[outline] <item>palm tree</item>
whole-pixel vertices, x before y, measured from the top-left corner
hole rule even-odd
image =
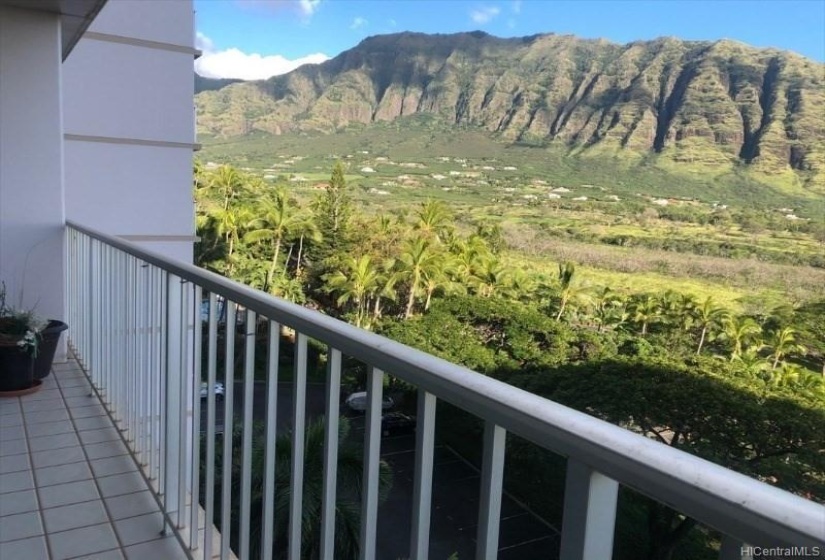
[[[232,200],[238,196],[243,189],[247,180],[242,173],[233,167],[228,165],[222,165],[212,175],[211,180],[208,181],[207,187],[214,198],[220,200],[221,205],[225,210],[229,207]]]
[[[670,325],[678,327],[685,330],[689,330],[693,326],[693,322],[696,308],[699,304],[693,295],[680,293],[673,290],[668,290],[660,297],[661,305],[661,310],[663,321]]]
[[[782,356],[795,351],[804,351],[804,347],[795,342],[796,330],[791,327],[786,327],[772,331],[766,345],[773,350],[772,355],[773,360],[771,369],[776,369]]]
[[[368,315],[369,296],[376,292],[380,284],[380,274],[368,254],[359,258],[349,257],[344,261],[344,270],[339,270],[324,277],[327,284],[327,291],[340,294],[337,300],[338,305],[342,306],[351,300],[355,306],[356,318],[355,322],[356,326],[361,327],[365,325]]]
[[[475,267],[470,278],[470,284],[475,288],[477,296],[484,297],[491,297],[502,288],[509,284],[512,274],[509,267],[505,266],[498,258],[491,254],[476,259]]]
[[[558,273],[559,291],[559,296],[560,300],[558,312],[556,316],[556,321],[560,320],[564,312],[566,306],[569,301],[572,294],[570,290],[572,285],[572,281],[575,273],[575,264],[569,261],[565,263],[559,263]]]
[[[643,294],[634,298],[629,307],[633,321],[641,325],[641,335],[646,336],[649,325],[658,321],[661,317],[661,304],[658,298],[652,294]]]
[[[717,306],[713,300],[712,296],[708,296],[705,300],[694,307],[693,312],[694,318],[701,329],[700,337],[696,353],[698,356],[701,352],[707,335],[711,329],[719,328],[729,316],[729,312],[724,308]]]
[[[728,339],[732,346],[731,353],[731,361],[742,355],[745,345],[750,342],[755,341],[761,330],[760,326],[751,317],[745,317],[729,316],[723,321],[724,329],[724,335]],[[761,347],[761,340],[756,346]]]
[[[224,274],[228,277],[233,277],[235,265],[234,253],[237,245],[240,240],[240,233],[242,224],[247,221],[249,214],[248,209],[242,208],[238,209],[232,206],[224,208],[220,207],[212,207],[211,211],[209,215],[215,226],[216,233],[224,238],[226,246],[226,256]]]
[[[416,238],[407,242],[398,261],[399,273],[399,278],[405,280],[408,284],[409,289],[405,312],[405,318],[411,317],[416,298],[424,293],[424,281],[427,276],[434,276],[435,272],[441,265],[441,256],[434,250],[430,241],[422,238]]]
[[[573,283],[575,272],[575,264],[570,261],[558,265],[558,291],[559,307],[556,316],[556,320],[560,321],[568,305],[577,299],[585,296],[588,292],[590,288],[583,286],[578,286]]]
[[[600,333],[609,322],[618,320],[625,303],[623,297],[615,292],[610,287],[605,287],[597,291],[593,300],[594,308],[594,316],[598,324],[597,331]]]
[[[272,257],[267,276],[266,291],[272,285],[274,276],[277,269],[283,239],[297,227],[300,220],[295,203],[289,199],[285,191],[280,188],[269,192],[258,200],[255,211],[260,215],[249,222],[248,227],[253,228],[243,236],[246,242],[258,242],[264,240],[270,240],[272,247]]]
[[[418,220],[413,228],[422,232],[425,237],[433,238],[440,241],[443,234],[449,227],[452,219],[452,215],[444,203],[439,201],[428,200],[422,204],[418,212]]]

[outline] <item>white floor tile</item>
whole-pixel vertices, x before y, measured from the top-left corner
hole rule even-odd
[[[45,527],[48,532],[57,532],[87,526],[95,525],[108,522],[108,517],[104,508],[102,500],[93,501],[46,509],[41,512],[45,522]]]
[[[47,549],[46,542],[44,537],[36,537],[27,539],[13,541],[5,543],[0,543],[0,558],[7,559],[44,560],[50,560]]]
[[[48,535],[54,560],[66,559],[116,548],[118,544],[112,526],[107,523],[55,533]]]

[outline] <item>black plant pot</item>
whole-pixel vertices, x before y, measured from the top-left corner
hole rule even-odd
[[[25,351],[16,346],[0,346],[0,392],[20,391],[31,388],[34,384],[34,359]]]
[[[68,325],[63,322],[55,320],[50,320],[46,328],[42,330],[38,347],[38,353],[34,363],[34,379],[42,379],[49,375],[58,343],[61,333],[68,329]]]

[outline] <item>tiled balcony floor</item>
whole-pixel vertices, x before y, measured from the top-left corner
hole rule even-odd
[[[0,560],[27,560],[84,558],[107,559],[144,559],[171,560],[187,558],[175,537],[161,535],[162,519],[160,511],[136,465],[104,408],[95,396],[90,396],[89,383],[75,361],[55,365],[39,393],[17,398],[0,398]]]

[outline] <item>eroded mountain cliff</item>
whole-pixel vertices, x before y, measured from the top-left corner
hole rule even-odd
[[[196,96],[200,132],[220,136],[244,135],[257,130],[277,134],[298,130],[330,131],[356,123],[387,121],[417,113],[431,113],[452,124],[482,127],[508,141],[557,144],[579,153],[609,151],[630,157],[658,154],[657,160],[679,165],[746,166],[767,174],[790,176],[816,191],[825,189],[825,65],[789,52],[751,47],[734,41],[694,42],[668,38],[622,45],[553,34],[507,39],[476,32],[445,35],[406,33],[371,37],[323,64],[304,66],[288,74],[263,81],[234,84],[216,91],[204,91]]]

